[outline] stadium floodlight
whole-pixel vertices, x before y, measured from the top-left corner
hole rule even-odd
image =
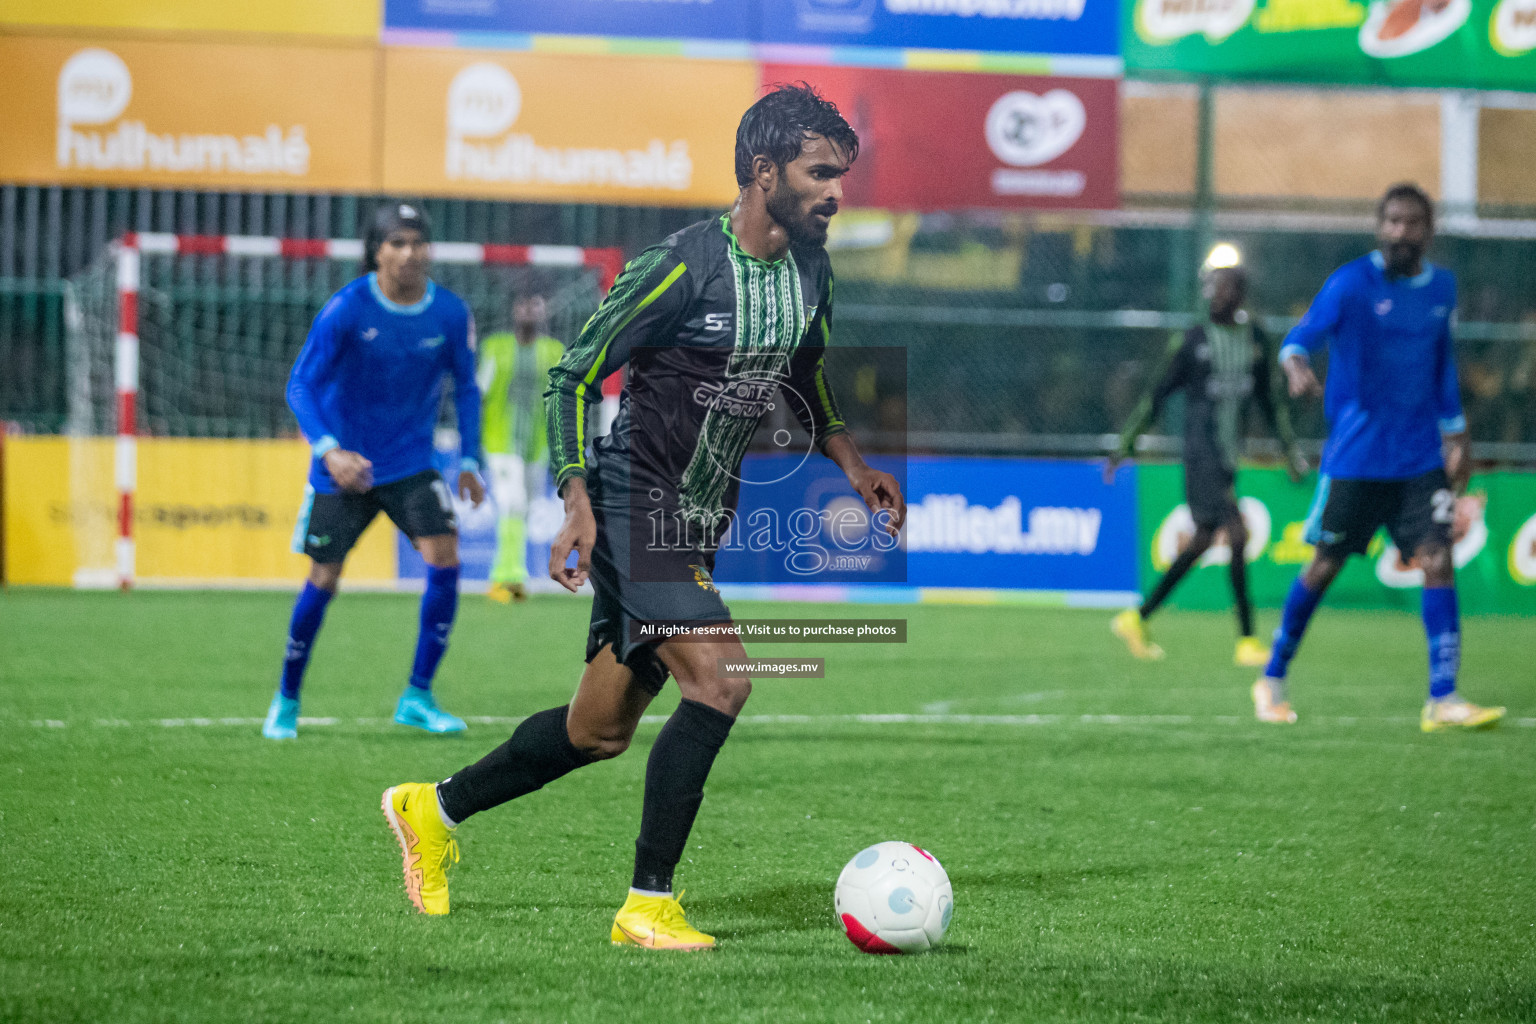
[[[1204,269],[1209,270],[1239,267],[1242,263],[1242,255],[1239,249],[1231,243],[1221,242],[1213,246],[1204,262]]]

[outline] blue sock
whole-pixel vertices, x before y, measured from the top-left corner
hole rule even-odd
[[[449,634],[456,613],[460,567],[456,565],[444,568],[428,566],[426,570],[426,585],[420,608],[420,629],[410,684],[422,690],[430,690],[437,667],[446,650]]]
[[[1287,596],[1283,611],[1281,624],[1274,634],[1271,660],[1264,675],[1278,679],[1285,678],[1289,664],[1297,651],[1309,620],[1320,602],[1323,593],[1314,592],[1305,585],[1302,578],[1298,577],[1294,582]]]
[[[1425,587],[1422,593],[1422,617],[1428,642],[1429,660],[1429,695],[1431,699],[1444,698],[1455,691],[1460,657],[1460,637],[1457,599],[1454,587]]]
[[[307,582],[296,601],[292,614],[281,680],[281,693],[285,698],[294,699],[298,697],[315,638],[322,624],[327,606],[334,594]]]

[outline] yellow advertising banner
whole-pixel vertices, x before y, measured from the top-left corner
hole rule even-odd
[[[726,204],[735,197],[734,142],[738,119],[755,98],[758,71],[753,62],[689,60],[644,57],[389,48],[385,56],[383,183],[385,191],[530,200],[693,206]]]
[[[138,577],[145,582],[179,584],[300,582],[308,571],[308,559],[291,551],[291,542],[303,497],[310,450],[300,441],[139,439],[135,529]],[[12,583],[68,586],[79,581],[103,583],[112,579],[112,551],[117,529],[112,438],[77,439],[50,437],[6,438],[4,454],[4,538],[7,579]],[[381,516],[365,533],[347,561],[346,579],[352,582],[393,583],[398,576],[395,528]]]
[[[365,48],[128,41],[94,44],[77,39],[0,35],[0,139],[0,179],[21,182],[121,184],[286,190],[370,190],[378,185],[374,161],[376,52]]]
[[[131,0],[6,0],[0,7],[0,25],[159,31],[242,32],[269,34],[302,34],[375,41],[381,22],[381,0]]]

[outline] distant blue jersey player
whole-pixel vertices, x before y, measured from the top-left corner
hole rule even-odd
[[[478,506],[485,496],[480,477],[480,397],[475,377],[473,318],[462,299],[428,278],[429,230],[422,212],[406,203],[380,207],[364,240],[366,274],[335,293],[315,319],[288,382],[287,399],[313,452],[305,503],[295,531],[294,548],[312,558],[312,569],[292,615],[280,687],[265,719],[263,734],[272,739],[295,738],[302,678],[328,603],[339,585],[345,557],[374,517],[383,511],[412,541],[428,566],[414,664],[394,721],[436,733],[463,731],[464,721],[437,708],[430,688],[456,613],[459,565],[452,493],[433,465],[433,437],[445,379],[451,379],[464,455],[457,481],[458,492]]]
[[[1433,233],[1433,208],[1426,194],[1411,184],[1389,188],[1378,208],[1378,249],[1341,267],[1331,275],[1280,351],[1292,397],[1321,392],[1310,358],[1327,347],[1330,353],[1324,403],[1329,425],[1317,496],[1307,524],[1307,540],[1316,546],[1314,557],[1290,589],[1268,667],[1251,690],[1259,720],[1295,722],[1286,693],[1286,675],[1313,612],[1350,554],[1363,554],[1378,528],[1385,527],[1400,550],[1422,569],[1425,579],[1422,612],[1429,648],[1429,698],[1420,717],[1423,731],[1494,725],[1505,709],[1480,707],[1462,698],[1456,688],[1461,648],[1450,535],[1456,496],[1465,489],[1471,471],[1468,432],[1459,397],[1452,339],[1457,290],[1451,273],[1422,259]]]

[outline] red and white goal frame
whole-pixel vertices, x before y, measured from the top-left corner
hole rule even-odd
[[[118,498],[115,558],[119,588],[131,589],[135,576],[134,504],[137,478],[136,416],[139,387],[139,295],[143,254],[216,255],[310,259],[361,260],[364,244],[357,239],[316,239],[229,235],[189,235],[141,232],[124,234],[114,245],[118,318],[114,355],[114,378],[116,402],[115,486]],[[432,261],[445,264],[565,267],[597,269],[602,293],[606,293],[622,268],[622,255],[619,249],[552,245],[512,245],[453,242],[432,243]]]

